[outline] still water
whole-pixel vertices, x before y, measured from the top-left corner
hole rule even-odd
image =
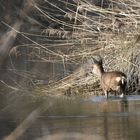
[[[111,98],[107,100],[102,97],[91,97],[88,99],[72,99],[74,100],[66,99],[48,100],[45,102],[54,102],[46,110],[39,113],[35,113],[34,111],[38,107],[32,102],[21,101],[18,105],[12,107],[6,107],[3,112],[3,109],[1,109],[0,120],[0,139],[9,140],[18,139],[19,140],[139,140],[140,138],[140,96],[129,96],[125,99],[115,98]],[[18,126],[23,123],[23,128]],[[14,137],[10,138],[10,136],[13,134]],[[18,132],[19,136],[17,138],[16,136]],[[26,122],[27,121],[27,125],[24,125]],[[17,129],[14,135],[13,133]]]

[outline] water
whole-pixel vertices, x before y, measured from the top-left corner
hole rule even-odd
[[[21,106],[17,107],[15,106],[11,111],[10,107],[3,113],[1,113],[0,122],[0,140],[7,136],[11,136],[14,131],[18,132],[19,136],[18,135],[17,139],[22,140],[86,140],[139,140],[140,138],[140,96],[129,96],[125,99],[115,98],[113,97],[107,100],[103,97],[97,96],[99,97],[92,97],[89,99],[85,99],[65,100],[67,99],[50,100],[50,102],[54,102],[44,111],[40,111],[37,113],[36,109],[38,105],[31,105],[34,103],[23,101],[25,102],[21,102]],[[25,131],[21,134],[21,129]],[[22,127],[18,126],[23,123]],[[26,105],[22,104],[26,102]],[[27,114],[24,116],[23,118],[23,114]],[[7,116],[5,115],[10,114]]]

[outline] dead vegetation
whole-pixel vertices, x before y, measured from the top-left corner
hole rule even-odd
[[[21,36],[25,38],[30,42],[29,44],[17,45],[12,49],[18,52],[22,48],[28,48],[29,50],[27,55],[28,57],[28,61],[33,62],[50,63],[54,65],[53,70],[53,75],[52,77],[48,71],[46,78],[48,76],[48,85],[42,85],[34,84],[35,89],[39,95],[56,95],[68,94],[66,95],[75,94],[89,95],[94,94],[102,94],[101,90],[100,90],[98,78],[93,75],[88,77],[84,76],[83,72],[84,59],[99,53],[103,57],[104,63],[104,68],[107,70],[120,70],[127,74],[128,90],[129,94],[133,92],[140,93],[140,44],[139,40],[140,22],[140,5],[138,0],[119,0],[115,1],[111,0],[98,1],[94,0],[75,0],[71,1],[57,0],[58,1],[50,0],[36,1],[32,4],[34,11],[31,12],[31,16],[27,16],[27,21],[31,28],[27,32],[23,31],[15,31]],[[39,77],[42,73],[37,75],[39,76],[30,77],[30,81],[39,79],[44,80],[44,79]],[[61,64],[61,69],[62,73],[57,72],[57,68],[55,67],[58,63]],[[32,69],[33,71],[39,67],[35,64]],[[12,29],[9,25],[8,27]]]

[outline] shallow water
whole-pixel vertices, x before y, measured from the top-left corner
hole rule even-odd
[[[36,116],[34,116],[31,123],[27,128],[23,128],[25,131],[17,138],[20,140],[86,140],[139,140],[140,138],[140,96],[128,96],[124,99],[112,97],[108,100],[103,97],[98,96],[96,97],[91,97],[90,99],[60,100],[56,100],[55,102],[49,109],[42,113],[40,113]],[[5,118],[4,114],[1,113],[0,122],[0,139],[10,135],[15,129],[18,125],[24,121],[19,112],[14,111],[9,111],[9,116]],[[31,111],[27,111],[28,105],[24,106],[23,104],[21,112],[25,112],[31,115]]]

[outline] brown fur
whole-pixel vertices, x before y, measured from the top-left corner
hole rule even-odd
[[[103,72],[101,76],[101,86],[103,90],[107,95],[108,97],[108,92],[111,91],[115,91],[120,93],[125,94],[126,82],[126,75],[124,73],[117,71],[114,71],[110,72]],[[120,80],[115,80],[118,78]]]
[[[126,78],[127,78],[125,74],[119,71],[117,71],[105,72],[102,65],[102,60],[98,61],[100,62],[96,61],[93,57],[93,60],[95,60],[93,66],[93,70],[91,71],[100,77],[101,87],[103,89],[104,93],[107,97],[108,99],[108,94],[110,91],[114,91],[117,92],[123,96],[127,93],[125,93],[126,87]]]

